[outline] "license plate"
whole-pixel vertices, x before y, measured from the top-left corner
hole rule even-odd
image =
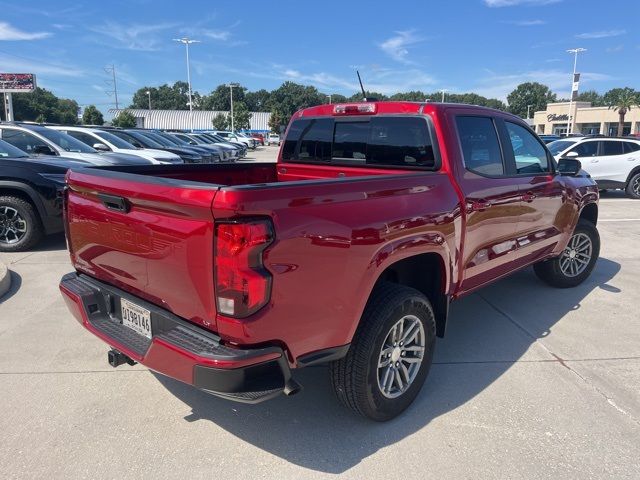
[[[150,311],[139,306],[123,298],[121,300],[121,309],[123,325],[150,339],[152,336],[151,328]]]

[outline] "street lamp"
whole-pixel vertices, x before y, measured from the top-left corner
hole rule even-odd
[[[569,107],[568,122],[567,135],[571,134],[573,129],[573,119],[572,115],[573,97],[575,78],[577,62],[578,53],[588,50],[584,48],[576,48],[574,49],[570,49],[566,52],[574,54],[574,62],[572,78],[572,85],[570,97]]]
[[[150,111],[151,109],[151,93],[148,89],[146,92],[146,93],[148,97],[148,107]]]
[[[444,103],[445,99],[445,92],[449,91],[447,90],[449,89],[442,89],[440,90],[441,94],[441,102]]]
[[[193,133],[193,118],[192,111],[193,113],[192,96],[192,92],[190,74],[189,48],[189,45],[193,43],[200,43],[200,41],[198,40],[189,39],[188,37],[183,37],[179,39],[173,39],[173,41],[179,42],[184,44],[186,48],[187,77],[188,79],[188,89],[189,111],[190,129]]]
[[[230,88],[230,102],[231,128],[231,132],[235,132],[234,124],[234,120],[233,99],[233,87],[237,87],[241,86],[237,83],[230,83],[225,85]]]

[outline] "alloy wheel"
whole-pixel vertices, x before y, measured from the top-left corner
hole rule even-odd
[[[575,277],[581,274],[587,267],[591,261],[593,248],[591,239],[585,233],[576,233],[571,238],[568,244],[560,258],[560,268],[563,274],[569,277]]]
[[[0,243],[10,244],[14,244],[20,241],[27,234],[27,223],[15,208],[7,206],[0,206]]]

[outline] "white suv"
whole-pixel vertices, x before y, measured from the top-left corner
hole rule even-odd
[[[243,144],[249,148],[256,149],[256,144],[255,140],[229,131],[213,131],[214,134],[223,138],[228,141],[233,142],[239,143]]]
[[[582,163],[582,167],[597,182],[599,189],[624,189],[629,197],[640,199],[640,140],[628,138],[602,137],[569,137],[549,143],[547,146],[556,159],[565,158],[576,158]]]
[[[49,126],[48,128],[60,131],[99,151],[123,153],[133,155],[144,158],[155,164],[178,163],[183,163],[180,157],[172,153],[160,150],[138,148],[108,132],[95,128],[67,126]]]

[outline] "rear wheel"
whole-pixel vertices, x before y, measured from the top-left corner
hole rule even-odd
[[[37,244],[43,236],[43,228],[40,219],[33,206],[28,202],[19,197],[9,196],[0,196],[0,251],[10,252],[28,250]]]
[[[586,220],[580,220],[562,254],[557,257],[534,265],[534,270],[537,276],[549,285],[560,288],[567,288],[576,286],[583,282],[591,274],[599,255],[600,241],[598,232],[594,224]]]
[[[405,410],[416,398],[428,374],[432,361],[435,343],[435,321],[433,311],[428,299],[415,289],[385,282],[376,288],[366,308],[347,355],[330,365],[330,375],[335,392],[341,403],[361,415],[377,421],[390,420]]]
[[[636,199],[640,199],[640,171],[632,176],[627,184],[626,188],[626,192],[629,197]]]

